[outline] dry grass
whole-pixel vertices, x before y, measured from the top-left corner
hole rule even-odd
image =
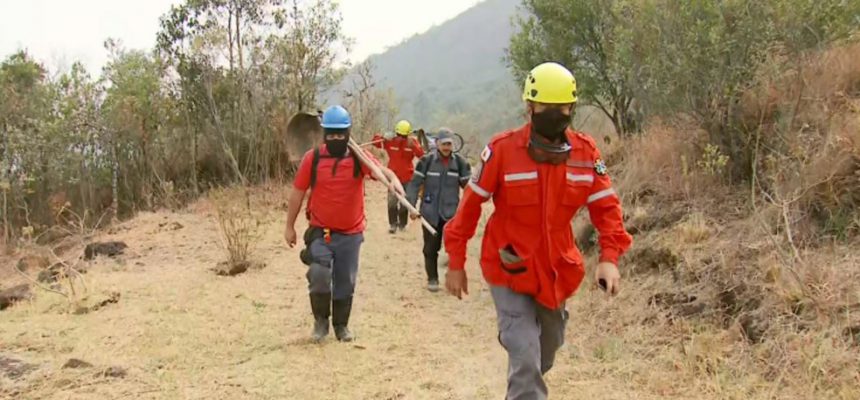
[[[1,376],[0,398],[169,398],[424,399],[489,399],[503,397],[506,359],[498,343],[491,298],[475,267],[479,239],[470,243],[471,296],[463,301],[425,291],[418,225],[395,237],[387,235],[383,205],[384,193],[374,186],[368,201],[369,223],[362,258],[353,324],[359,340],[351,345],[330,341],[318,346],[307,340],[311,325],[303,267],[294,250],[285,250],[281,238],[283,214],[277,207],[280,194],[256,194],[251,203],[267,207],[257,253],[272,267],[231,278],[216,277],[207,270],[220,257],[213,205],[203,200],[183,213],[148,213],[120,226],[107,239],[125,240],[131,247],[130,256],[116,260],[98,259],[90,269],[87,280],[93,291],[121,291],[119,302],[85,315],[69,315],[56,307],[63,299],[48,294],[0,313],[0,352],[40,366],[17,382]],[[628,276],[623,294],[609,302],[587,282],[567,306],[571,313],[566,342],[547,381],[555,399],[692,399],[851,398],[858,395],[856,386],[848,385],[857,353],[837,339],[838,328],[790,333],[754,346],[745,340],[739,322],[721,326],[706,318],[681,318],[647,301],[652,294],[679,288],[670,273]],[[666,230],[664,242],[699,252],[729,238],[707,214],[691,214]],[[105,378],[96,373],[113,365],[128,369],[126,378]],[[71,357],[91,362],[94,368],[74,370],[60,368]],[[181,222],[186,228],[167,232],[158,226],[169,221]],[[850,280],[852,274],[819,277],[827,282]],[[851,270],[845,266],[858,260],[847,258],[828,271]],[[847,283],[836,291],[850,293]]]
[[[632,151],[621,151],[611,156],[611,161],[617,171],[612,177],[616,185],[625,189],[622,195],[626,200],[635,201],[640,198],[652,196],[659,191],[660,198],[666,201],[683,202],[702,194],[702,190],[713,188],[711,184],[715,179],[702,173],[695,167],[704,146],[705,132],[690,121],[678,120],[669,122],[654,121],[648,130],[647,134],[630,139],[624,143],[624,149],[636,149]]]
[[[637,230],[634,248],[627,258],[629,278],[642,285],[643,297],[661,294],[654,304],[659,314],[643,317],[637,329],[649,331],[664,340],[673,337],[685,344],[675,359],[679,377],[686,377],[698,395],[720,398],[860,399],[860,260],[856,250],[860,244],[860,213],[860,174],[858,125],[860,121],[860,45],[838,48],[803,61],[793,80],[780,75],[750,92],[744,103],[750,130],[760,135],[756,182],[734,185],[703,169],[704,134],[689,122],[653,123],[647,134],[625,147],[618,159],[616,183],[628,206],[627,224]],[[621,326],[629,327],[637,322],[631,319]]]
[[[0,353],[13,354],[41,367],[21,382],[3,381],[0,397],[33,398],[225,398],[367,399],[410,398],[426,399],[497,398],[504,386],[504,357],[495,341],[494,320],[488,291],[478,281],[474,282],[472,298],[461,302],[425,291],[420,252],[420,228],[412,226],[407,234],[389,239],[383,208],[369,209],[371,221],[365,245],[353,323],[359,341],[352,345],[330,341],[320,346],[308,342],[311,324],[304,274],[306,267],[298,261],[297,251],[286,250],[282,243],[283,213],[268,209],[257,254],[272,267],[231,278],[216,277],[207,270],[219,258],[218,237],[211,204],[196,204],[196,213],[148,213],[125,225],[109,239],[125,240],[138,255],[116,261],[105,259],[90,268],[89,283],[94,290],[118,290],[123,294],[120,301],[88,315],[66,315],[55,308],[60,299],[43,293],[31,304],[21,304],[0,315]],[[115,365],[129,369],[126,379],[94,378],[96,369]],[[80,358],[95,365],[94,371],[64,370],[59,367],[69,358]],[[157,225],[166,221],[180,222],[185,229],[163,232]],[[383,204],[384,194],[376,189],[368,203]],[[12,390],[20,390],[20,396],[12,396]]]
[[[856,211],[860,206],[860,42],[809,54],[787,72],[763,71],[759,84],[747,93],[743,103],[744,114],[741,124],[750,132],[758,150],[755,155],[758,181],[754,183],[764,192],[759,202],[784,208],[787,219],[796,220],[797,241],[808,244],[823,237],[840,239],[860,233],[860,215]]]
[[[260,217],[255,212],[259,207],[252,207],[251,200],[251,195],[248,189],[240,187],[210,191],[209,196],[210,202],[215,208],[215,219],[218,225],[221,245],[227,257],[227,262],[231,265],[235,265],[249,262],[255,246],[259,239]]]

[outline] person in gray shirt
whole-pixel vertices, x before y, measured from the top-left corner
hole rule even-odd
[[[460,199],[460,189],[467,184],[471,174],[471,168],[468,162],[461,156],[453,152],[453,138],[452,131],[447,128],[440,128],[436,141],[436,149],[421,158],[416,166],[414,174],[406,189],[408,201],[412,204],[416,204],[420,194],[421,202],[420,213],[437,231],[436,236],[422,226],[424,243],[423,251],[428,282],[428,290],[435,292],[439,291],[438,272],[438,253],[442,245],[442,236],[445,223],[455,215]],[[414,213],[410,218],[417,219],[420,215]]]

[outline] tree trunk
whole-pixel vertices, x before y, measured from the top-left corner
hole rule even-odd
[[[7,167],[7,160],[11,160],[8,154],[9,150],[9,136],[7,126],[4,121],[1,132],[3,137],[2,152],[0,152],[0,191],[3,195],[3,206],[2,210],[3,214],[3,242],[8,244],[9,236],[9,222],[8,215],[7,192],[11,187],[11,183],[8,178],[10,174],[8,172],[11,168],[11,161]]]
[[[93,208],[88,195],[88,188],[92,186],[88,184],[88,180],[90,177],[87,171],[86,163],[84,155],[84,151],[81,151],[82,158],[80,162],[80,174],[79,189],[81,200],[82,208],[85,213],[82,215],[86,216],[86,209],[87,210],[91,210],[95,213],[96,210]]]
[[[116,223],[118,220],[118,213],[119,193],[118,186],[119,166],[117,156],[116,146],[113,140],[113,134],[111,134],[112,139],[111,142],[111,159],[112,179],[111,181],[112,197],[111,209],[112,213],[112,223]]]
[[[192,190],[194,197],[197,197],[199,193],[199,188],[197,168],[197,162],[198,158],[197,153],[197,129],[192,129],[190,122],[190,118],[187,111],[186,114],[186,131],[189,135],[191,139],[191,155],[192,153],[191,168]]]
[[[217,131],[221,140],[222,149],[225,153],[235,174],[243,185],[247,183],[236,158],[228,142],[223,124],[212,94],[211,82],[207,80],[204,84],[206,91],[206,96],[209,104],[210,112],[212,115],[216,131]]]
[[[229,54],[229,69],[232,74],[234,67],[234,50],[233,27],[232,23],[233,12],[233,8],[231,7],[228,12],[228,26],[227,24],[228,32]]]
[[[237,49],[237,53],[239,66],[240,71],[244,71],[243,61],[242,46],[240,24],[240,20],[242,12],[241,5],[237,4],[236,9],[234,14],[235,22],[235,33]]]
[[[7,160],[11,160],[7,153],[9,148],[9,136],[6,124],[4,123],[1,131],[3,140],[2,145],[0,148],[0,181],[6,178],[11,165],[7,165]]]
[[[4,186],[2,190],[3,198],[3,219],[4,217],[3,223],[4,227],[3,236],[3,243],[5,244],[9,242],[10,238],[10,231],[8,214],[7,191]]]
[[[48,159],[49,156],[45,153],[41,153],[38,158],[39,166],[38,171],[35,171],[36,175],[41,177],[35,196],[29,196],[33,205],[32,209],[38,210],[36,215],[41,216],[50,215],[51,213],[47,200],[50,195],[51,183],[50,165]],[[24,203],[28,202],[27,195],[21,196]],[[82,210],[78,207],[77,211],[83,214]],[[73,210],[75,209],[74,204],[69,207]],[[67,193],[71,196],[73,193]],[[84,221],[75,221],[79,223]]]
[[[141,119],[141,126],[142,133],[141,144],[141,149],[143,161],[143,191],[144,189],[143,196],[147,209],[152,209],[151,195],[152,191],[151,170],[148,151],[148,138],[146,128],[145,120]]]
[[[243,58],[241,36],[241,27],[240,23],[242,15],[242,7],[240,3],[236,1],[236,9],[234,14],[235,26],[235,32],[239,70],[238,76],[237,101],[237,112],[234,113],[234,120],[236,123],[235,136],[241,145],[243,136],[242,133],[244,109],[245,85],[244,87],[245,77],[244,62]],[[245,167],[243,175],[249,171]],[[249,152],[253,151],[252,148]]]

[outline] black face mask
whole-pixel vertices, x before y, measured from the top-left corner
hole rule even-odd
[[[335,140],[326,138],[325,141],[326,147],[330,155],[339,158],[341,158],[345,156],[347,148],[348,139]]]
[[[563,136],[566,129],[570,123],[570,116],[565,114],[560,109],[549,109],[539,113],[532,113],[531,118],[533,131],[547,139],[555,141]]]

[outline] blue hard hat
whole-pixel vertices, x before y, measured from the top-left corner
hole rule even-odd
[[[324,128],[335,129],[343,129],[351,127],[351,118],[349,113],[346,109],[339,105],[335,105],[326,109],[322,116],[321,126]]]

